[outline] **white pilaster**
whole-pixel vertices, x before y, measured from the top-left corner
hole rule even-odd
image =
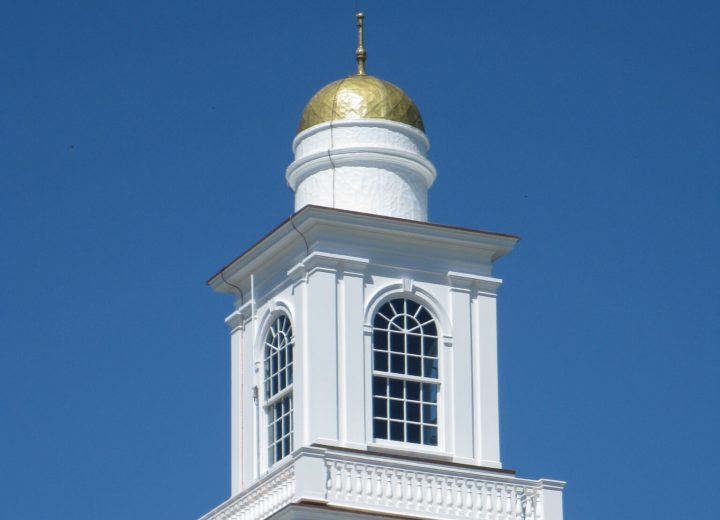
[[[244,318],[241,312],[235,311],[224,320],[230,329],[231,394],[230,398],[231,418],[231,495],[237,494],[243,487],[242,471],[243,457],[242,441],[243,433],[242,410],[243,412],[242,397],[243,373],[242,369]]]
[[[472,372],[472,354],[471,350],[472,338],[470,294],[470,290],[467,284],[457,284],[458,280],[451,277],[450,296],[450,303],[451,321],[453,325],[453,346],[452,351],[453,357],[452,374],[446,380],[446,386],[452,386],[454,421],[453,454],[456,460],[469,463],[473,463],[474,429],[473,418],[476,412],[472,392],[473,385]]]
[[[341,360],[340,369],[340,386],[342,390],[340,402],[340,442],[351,447],[363,448],[366,442],[365,432],[366,428],[364,410],[366,406],[365,400],[366,390],[365,386],[366,376],[369,367],[365,366],[363,317],[364,287],[364,272],[369,260],[344,261],[341,265],[341,285],[342,289],[341,316],[341,330],[338,348]]]

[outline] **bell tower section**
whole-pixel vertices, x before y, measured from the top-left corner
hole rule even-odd
[[[497,520],[523,519],[562,520],[562,481],[521,479],[502,465],[499,436],[496,298],[502,281],[493,275],[494,264],[513,249],[518,236],[427,223],[427,192],[437,174],[427,155],[429,144],[418,108],[400,88],[365,73],[366,52],[363,39],[363,16],[358,14],[358,72],[322,88],[305,107],[293,146],[295,158],[286,171],[286,180],[295,193],[295,213],[207,281],[213,290],[235,296],[235,306],[225,322],[230,326],[231,398],[231,497],[202,520],[238,520],[343,518],[372,519],[390,516],[436,519],[464,517]]]

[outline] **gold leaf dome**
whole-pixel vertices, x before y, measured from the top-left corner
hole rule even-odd
[[[304,109],[298,128],[298,133],[317,124],[336,120],[373,118],[390,120],[410,125],[424,132],[423,122],[419,111],[411,98],[395,85],[375,77],[364,74],[355,74],[329,84],[316,93]]]

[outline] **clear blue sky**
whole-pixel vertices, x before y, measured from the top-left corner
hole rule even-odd
[[[204,286],[208,276],[292,213],[292,196],[283,179],[301,109],[318,88],[353,71],[355,1],[271,2],[133,1],[4,2],[0,28],[0,517],[46,519],[193,519],[227,498],[229,487],[229,349],[224,319],[233,303]],[[401,86],[415,99],[424,117],[439,178],[430,192],[430,221],[519,234],[524,240],[496,269],[505,282],[499,301],[502,454],[505,465],[523,476],[566,479],[566,519],[711,518],[717,513],[720,407],[720,3],[713,1],[366,1],[358,2],[366,14],[368,71]]]

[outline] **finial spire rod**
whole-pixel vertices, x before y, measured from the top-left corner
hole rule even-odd
[[[356,16],[357,20],[358,40],[358,47],[356,51],[356,57],[358,69],[357,74],[360,75],[366,75],[365,68],[366,56],[367,56],[364,44],[363,24],[364,18],[364,13],[358,12]]]

